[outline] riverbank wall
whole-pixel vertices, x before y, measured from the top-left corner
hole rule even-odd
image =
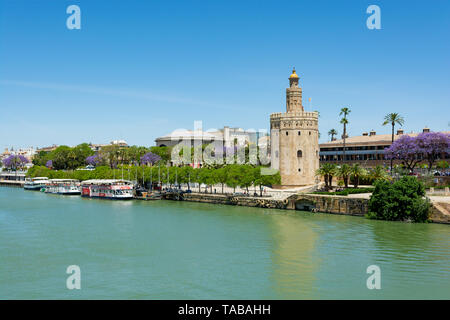
[[[297,210],[346,215],[359,216],[364,216],[368,211],[368,206],[369,200],[365,198],[352,198],[344,196],[306,194],[298,194],[292,195],[284,199],[277,199],[266,197],[248,197],[214,194],[187,193],[183,194],[183,201],[201,202],[206,203],[244,206],[276,209]],[[445,203],[433,203],[433,207],[430,214],[430,221],[434,223],[439,223],[450,224],[450,205]],[[180,199],[171,199],[174,200],[182,200]]]
[[[340,196],[317,195],[307,194],[298,194],[292,195],[284,199],[277,199],[266,197],[247,197],[226,195],[191,193],[183,194],[183,200],[188,201],[216,204],[236,205],[241,206],[256,207],[278,209],[311,211],[347,215],[364,216],[368,209],[368,199],[348,198]]]

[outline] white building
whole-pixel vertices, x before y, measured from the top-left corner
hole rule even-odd
[[[190,141],[192,146],[199,144],[209,144],[213,142],[220,142],[224,147],[241,146],[245,146],[252,143],[259,144],[257,145],[264,144],[266,145],[269,138],[268,134],[264,132],[258,131],[245,130],[241,128],[233,128],[226,126],[222,129],[216,130],[209,130],[205,131],[201,130],[194,130],[178,129],[164,136],[156,138],[155,141],[157,146],[174,146],[183,141]]]

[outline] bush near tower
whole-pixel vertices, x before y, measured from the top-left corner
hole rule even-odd
[[[425,198],[425,186],[416,177],[410,176],[405,176],[395,182],[391,182],[384,180],[377,180],[375,183],[375,189],[369,201],[369,211],[366,216],[371,219],[398,221],[423,222],[428,221],[429,213],[431,206],[429,199]]]

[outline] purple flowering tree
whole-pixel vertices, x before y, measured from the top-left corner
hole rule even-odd
[[[30,161],[25,157],[21,155],[10,155],[10,156],[3,160],[3,166],[10,169],[16,169],[22,167],[27,163]]]
[[[147,152],[149,153],[144,154],[140,159],[141,164],[147,165],[150,164],[152,165],[156,163],[161,160],[161,157],[158,155],[151,152]]]
[[[85,160],[88,165],[96,166],[100,164],[102,161],[101,157],[97,154],[94,154],[96,155],[88,156]]]
[[[412,172],[419,161],[420,163],[420,159],[419,155],[421,151],[417,143],[416,144],[416,139],[408,135],[404,135],[395,141],[390,147],[385,149],[385,159],[395,159],[399,160]]]
[[[425,132],[418,135],[415,139],[420,151],[423,156],[428,162],[428,168],[430,171],[435,161],[441,157],[445,159],[446,154],[448,154],[450,147],[450,135],[445,133],[437,132]]]
[[[45,166],[50,169],[53,167],[53,160],[49,160],[47,161]]]

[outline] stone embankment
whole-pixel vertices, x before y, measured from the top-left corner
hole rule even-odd
[[[292,210],[299,210],[319,212],[339,214],[356,215],[363,216],[367,211],[368,199],[350,198],[339,196],[318,195],[306,194],[296,194],[292,195],[288,194],[284,199],[279,197],[275,198],[269,197],[252,197],[212,194],[188,193],[183,194],[183,200],[188,201],[217,204],[222,204],[255,207]]]
[[[285,197],[251,197],[215,194],[191,193],[184,193],[181,200],[196,202],[254,207],[291,210],[298,210],[337,214],[359,216],[364,216],[368,211],[368,203],[369,201],[367,197],[356,197],[308,194],[302,193],[292,194],[288,193]],[[450,203],[439,203],[433,202],[433,206],[430,218],[432,222],[450,224]]]
[[[432,222],[439,223],[450,224],[450,203],[446,202],[432,202],[433,206],[432,210],[431,217]]]

